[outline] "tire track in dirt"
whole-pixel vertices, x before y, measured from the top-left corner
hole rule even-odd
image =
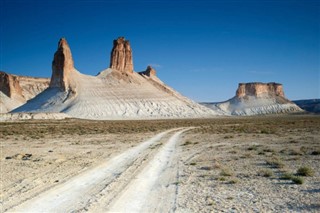
[[[187,128],[175,133],[153,158],[143,169],[129,184],[120,194],[113,204],[111,204],[108,210],[110,212],[171,212],[175,210],[175,198],[177,190],[176,191],[177,184],[173,183],[177,178],[177,161],[174,162],[174,154],[178,140],[182,133],[192,128]],[[95,209],[94,212],[100,212],[100,209]]]
[[[135,147],[131,148],[115,157],[98,166],[72,178],[65,182],[17,206],[9,210],[9,212],[71,212],[78,209],[83,209],[87,204],[88,200],[100,191],[101,191],[111,183],[133,164],[138,157],[151,145],[159,141],[171,131],[180,130],[178,129],[172,129],[161,133]]]

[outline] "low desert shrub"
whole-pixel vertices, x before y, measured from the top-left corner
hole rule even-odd
[[[303,166],[304,167],[300,167],[297,171],[297,175],[304,176],[312,176],[314,175],[314,171],[311,167]]]
[[[283,168],[285,165],[280,159],[276,158],[272,158],[267,160],[266,159],[266,164],[269,165],[274,168]]]
[[[292,173],[286,172],[284,173],[280,176],[280,179],[287,180],[291,180],[294,176]]]
[[[262,171],[261,169],[258,173],[259,176],[266,177],[270,177],[274,176],[274,174],[272,170],[270,169],[263,169]]]
[[[304,183],[304,179],[301,177],[293,176],[291,179],[293,183],[298,184],[303,184]]]
[[[221,176],[232,176],[233,174],[231,170],[227,168],[223,168],[221,172],[220,173]]]

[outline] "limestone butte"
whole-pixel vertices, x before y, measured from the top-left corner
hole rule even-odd
[[[269,96],[279,96],[285,98],[282,84],[276,83],[275,82],[267,83],[254,82],[252,83],[240,83],[236,92],[236,97],[241,98],[247,96],[264,97]]]
[[[274,114],[293,113],[302,112],[303,110],[296,105],[285,97],[282,84],[271,82],[273,83],[269,83],[252,82],[250,83],[240,83],[234,97],[224,102],[216,103],[203,103],[203,105],[215,110],[220,110],[224,112],[229,115],[251,115]]]

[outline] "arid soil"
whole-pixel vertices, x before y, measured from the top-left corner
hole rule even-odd
[[[281,116],[179,120],[135,121],[93,121],[70,119],[55,121],[36,121],[4,122],[0,123],[1,148],[1,212],[23,211],[29,209],[37,210],[37,201],[48,199],[65,194],[64,189],[68,187],[74,190],[66,204],[41,206],[48,210],[65,210],[77,212],[102,212],[130,210],[144,212],[266,212],[307,211],[316,212],[320,211],[320,116],[297,115],[295,116]],[[77,188],[81,189],[80,196]]]

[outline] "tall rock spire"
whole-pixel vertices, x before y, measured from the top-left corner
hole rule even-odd
[[[123,72],[127,72],[132,73],[133,71],[133,67],[132,52],[129,41],[124,38],[125,37],[119,37],[119,38],[113,41],[113,48],[111,54],[110,64],[110,68]]]
[[[65,91],[69,89],[70,83],[69,74],[74,71],[74,63],[72,57],[71,51],[67,42],[65,38],[61,38],[58,44],[58,48],[54,55],[54,58],[52,64],[52,75],[50,83],[50,87],[58,87]]]

